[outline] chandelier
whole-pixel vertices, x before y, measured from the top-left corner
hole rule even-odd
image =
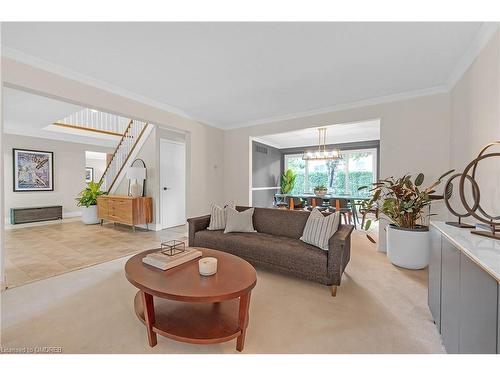
[[[342,157],[340,149],[336,149],[328,150],[326,148],[326,142],[327,128],[318,128],[318,147],[316,151],[307,151],[303,153],[302,160],[335,160],[342,159]]]

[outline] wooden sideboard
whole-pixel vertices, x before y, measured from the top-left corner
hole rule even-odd
[[[137,198],[126,196],[112,196],[104,195],[98,197],[97,201],[98,211],[98,217],[101,221],[101,226],[104,220],[110,221],[114,223],[119,223],[132,226],[134,231],[136,225],[145,224],[148,230],[148,224],[152,222],[152,197],[137,197]]]

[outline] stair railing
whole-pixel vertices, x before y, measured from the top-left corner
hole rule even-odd
[[[115,184],[120,174],[126,165],[138,142],[141,138],[148,125],[148,123],[136,120],[130,120],[128,125],[120,140],[118,145],[109,161],[105,170],[100,180],[100,183],[105,182],[105,190],[109,193]]]

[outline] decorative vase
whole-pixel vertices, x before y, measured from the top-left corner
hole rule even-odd
[[[92,205],[88,207],[83,206],[82,205],[81,210],[82,216],[81,214],[81,219],[84,224],[95,224],[99,223],[97,205]]]
[[[427,267],[429,263],[430,247],[429,227],[423,227],[411,229],[397,227],[391,224],[387,228],[387,255],[390,261],[395,265],[403,268],[415,270]]]
[[[142,187],[139,183],[137,179],[132,179],[130,187],[130,192],[132,197],[134,197],[134,198],[142,196]]]

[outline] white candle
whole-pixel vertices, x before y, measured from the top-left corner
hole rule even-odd
[[[199,260],[199,273],[202,275],[207,276],[215,274],[217,271],[217,258],[211,257],[204,257]]]

